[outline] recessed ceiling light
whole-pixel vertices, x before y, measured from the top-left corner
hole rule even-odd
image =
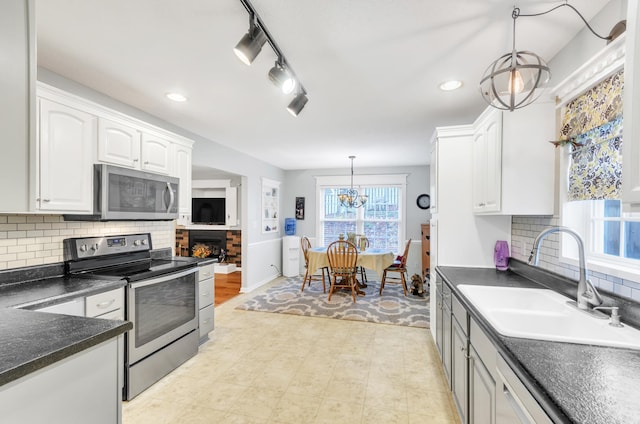
[[[166,94],[166,97],[173,101],[178,102],[184,102],[188,99],[183,95],[179,93],[171,92]]]
[[[462,81],[456,80],[451,80],[443,82],[439,86],[439,88],[444,91],[450,91],[455,90],[459,88],[463,85]]]

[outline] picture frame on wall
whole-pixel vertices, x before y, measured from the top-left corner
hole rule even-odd
[[[299,220],[304,220],[305,208],[305,197],[296,197],[295,202],[295,218]]]

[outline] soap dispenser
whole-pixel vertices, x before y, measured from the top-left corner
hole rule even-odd
[[[504,271],[508,269],[509,255],[509,247],[507,241],[502,240],[498,240],[495,245],[494,254],[494,263],[497,270]]]

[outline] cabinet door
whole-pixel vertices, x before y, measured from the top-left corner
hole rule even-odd
[[[462,329],[455,319],[453,321],[452,345],[451,349],[452,359],[452,367],[451,371],[452,377],[452,384],[451,386],[453,398],[461,418],[463,424],[467,423],[468,369],[467,353],[468,347],[468,340]]]
[[[450,387],[452,386],[452,317],[451,308],[446,304],[446,297],[444,300],[442,312],[442,330],[443,334],[442,341],[442,359],[444,371]]]
[[[0,212],[25,212],[30,208],[29,193],[35,188],[29,186],[29,152],[35,139],[33,132],[35,125],[35,70],[36,66],[35,47],[35,0],[16,0],[10,1],[2,0],[0,4],[0,78],[0,111],[0,134],[2,138],[2,154],[0,154],[0,177],[3,181],[0,199]]]
[[[39,190],[36,201],[37,208],[42,211],[55,211],[92,212],[93,198],[93,151],[96,139],[95,117],[89,114],[67,106],[53,102],[43,98],[39,104]]]
[[[433,140],[431,145],[430,176],[430,211],[432,215],[437,214],[438,198],[438,140]]]
[[[638,39],[640,35],[640,6],[637,1],[630,1],[627,7],[627,23],[625,71],[624,116],[624,143],[623,166],[624,172],[622,201],[633,205],[633,211],[640,211],[640,43]]]
[[[495,382],[490,374],[487,370],[474,348],[470,346],[469,359],[469,424],[495,424]]]
[[[154,135],[143,133],[141,141],[141,154],[142,160],[141,169],[146,171],[169,175],[171,173],[172,163],[171,157],[172,145],[170,141]]]
[[[98,161],[106,163],[118,165],[131,168],[140,169],[140,133],[134,128],[125,124],[104,118],[100,118],[98,126]]]
[[[226,198],[225,203],[225,207],[226,217],[225,218],[227,226],[234,226],[238,225],[237,212],[237,187],[225,187],[225,196]]]
[[[480,119],[476,125],[473,142],[473,174],[474,178],[473,197],[474,201],[473,206],[474,212],[480,213],[500,211],[501,207],[502,157],[502,112],[498,110],[490,110],[488,114]]]
[[[179,211],[179,224],[187,224],[191,223],[192,205],[192,157],[192,148],[179,144],[173,144],[173,176],[180,178],[179,187],[179,195],[178,199]]]

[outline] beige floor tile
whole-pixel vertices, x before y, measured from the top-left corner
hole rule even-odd
[[[407,412],[402,412],[393,410],[369,408],[365,405],[365,409],[363,415],[362,424],[409,424],[409,416]],[[425,421],[421,424],[426,424],[430,422]]]
[[[235,298],[216,308],[216,328],[197,356],[131,401],[123,404],[123,424],[199,424],[306,424],[310,423],[353,424],[396,424],[459,424],[430,330],[362,322],[236,310],[236,306],[255,294],[249,293]]]
[[[291,393],[285,393],[276,407],[271,416],[270,421],[285,424],[290,424],[313,423],[320,407],[322,401],[321,398],[305,395],[299,395]]]
[[[321,404],[318,411],[315,422],[317,424],[349,424],[358,423],[362,421],[363,407],[362,402],[354,401],[351,397],[349,392],[344,392],[344,393],[341,399],[324,399]]]

